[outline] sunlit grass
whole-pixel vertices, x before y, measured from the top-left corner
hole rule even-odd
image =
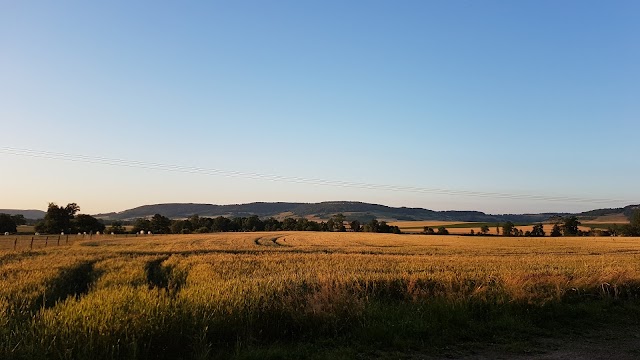
[[[466,341],[544,328],[547,320],[571,322],[575,311],[588,319],[607,306],[625,306],[628,316],[638,316],[636,307],[640,291],[640,238],[499,238],[343,233],[284,232],[280,233],[233,233],[131,238],[108,236],[76,241],[70,245],[44,249],[0,252],[0,358],[124,358],[231,357],[272,344],[316,343],[320,340],[397,347],[433,346],[456,340]]]

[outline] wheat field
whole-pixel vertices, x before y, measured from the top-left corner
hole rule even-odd
[[[556,321],[572,321],[573,311],[593,317],[609,306],[624,306],[624,316],[639,318],[636,306],[640,295],[640,238],[520,238],[404,235],[357,233],[265,232],[133,237],[95,236],[90,239],[74,238],[67,244],[29,249],[4,246],[0,252],[0,358],[110,359],[115,358],[240,358],[252,352],[268,358],[273,345],[283,347],[326,341],[375,347],[430,348],[452,341],[475,341],[515,331],[539,331],[551,317]],[[292,358],[320,356],[321,352],[293,353]]]

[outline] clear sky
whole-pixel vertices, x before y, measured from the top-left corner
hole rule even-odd
[[[84,212],[118,211],[145,204],[169,202],[236,203],[259,201],[301,201],[351,200],[435,209],[471,209],[497,213],[585,210],[640,202],[640,1],[330,1],[76,1],[0,1],[0,148],[16,148],[257,174],[431,189],[609,200],[602,202],[532,200],[520,195],[511,199],[332,186],[148,169],[0,153],[0,208],[46,208],[47,202],[77,202]]]

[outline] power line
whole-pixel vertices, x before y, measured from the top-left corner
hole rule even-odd
[[[590,203],[625,203],[629,200],[564,196],[548,196],[542,195],[471,191],[450,189],[403,186],[394,185],[354,182],[334,180],[307,178],[225,170],[219,169],[205,168],[122,159],[44,151],[39,150],[4,147],[0,147],[0,154],[17,156],[76,162],[132,168],[196,174],[214,176],[233,177],[276,182],[282,182],[326,186],[353,188],[373,190],[421,193],[467,197],[481,197],[520,200]]]

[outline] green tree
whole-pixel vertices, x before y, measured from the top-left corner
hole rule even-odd
[[[57,206],[55,203],[49,203],[48,208],[43,221],[36,225],[36,231],[40,232],[53,234],[62,232],[69,233],[75,232],[75,229],[73,221],[76,213],[81,209],[76,203],[71,203],[64,207]]]
[[[16,225],[17,226],[24,225],[26,224],[26,220],[23,214],[17,214],[15,215],[11,215],[12,220],[13,220]]]
[[[635,209],[637,210],[634,210],[630,218],[630,223],[627,225],[622,226],[621,233],[626,236],[640,236],[640,209]]]
[[[170,232],[171,220],[168,218],[159,214],[155,214],[150,221],[150,224],[152,233],[163,234],[171,233]]]
[[[350,222],[350,227],[352,231],[357,232],[361,231],[361,225],[359,221],[358,220],[354,220]]]
[[[425,226],[423,232],[424,234],[431,235],[435,234],[435,232],[433,228],[428,226]]]
[[[344,225],[346,218],[343,214],[339,213],[337,214],[336,214],[332,217],[334,229],[336,231],[342,232],[346,231],[346,227]]]
[[[14,220],[10,215],[2,213],[1,215],[0,213],[0,233],[13,233],[17,232],[17,226]]]
[[[484,235],[485,235],[490,231],[489,226],[485,224],[481,227],[480,232]]]
[[[507,221],[502,227],[502,235],[505,236],[513,236],[514,234],[513,232],[515,227],[514,223],[510,222],[512,221]]]
[[[439,228],[438,226],[437,233],[439,235],[448,235],[449,233],[449,232],[444,226],[440,226]]]
[[[171,228],[171,233],[176,234],[188,234],[192,232],[192,225],[190,221],[188,220],[173,220],[171,223],[170,230]]]
[[[562,235],[561,229],[562,231],[562,229],[560,225],[556,223],[554,225],[550,234],[551,237],[558,237]]]
[[[134,233],[138,233],[142,231],[147,232],[151,230],[151,223],[149,219],[140,218],[135,220],[134,225],[132,230]]]
[[[365,232],[372,232],[377,233],[379,229],[379,224],[377,220],[376,219],[372,219],[369,223],[365,224],[363,230]]]
[[[253,215],[243,219],[243,228],[247,231],[263,231],[264,229],[264,224],[259,218],[257,215]]]
[[[543,224],[539,223],[534,225],[530,233],[530,236],[535,237],[544,237],[545,235]]]
[[[212,231],[215,232],[225,232],[229,231],[230,227],[230,219],[227,218],[222,216],[219,216],[214,219],[212,227]]]
[[[576,216],[572,216],[568,217],[563,218],[563,224],[562,228],[564,237],[565,236],[576,236],[578,233],[578,227],[581,223],[578,220]]]
[[[630,222],[631,225],[635,227],[640,227],[640,209],[635,209],[632,215]],[[19,223],[18,225],[20,225]]]
[[[201,227],[207,225],[205,219],[201,219],[198,215],[192,215],[187,219],[188,223],[184,223],[184,229],[189,229],[187,230],[192,231]],[[211,226],[206,226],[209,227]]]
[[[290,218],[285,218],[283,222],[282,223],[282,229],[286,231],[295,231],[297,228],[297,222],[298,222],[296,218],[294,218],[288,217]]]
[[[80,232],[93,233],[99,232],[104,232],[106,226],[93,216],[84,214],[78,214],[75,218],[75,229]]]
[[[125,227],[124,227],[122,222],[118,221],[114,221],[108,229],[107,232],[117,234],[124,234],[126,231]]]

